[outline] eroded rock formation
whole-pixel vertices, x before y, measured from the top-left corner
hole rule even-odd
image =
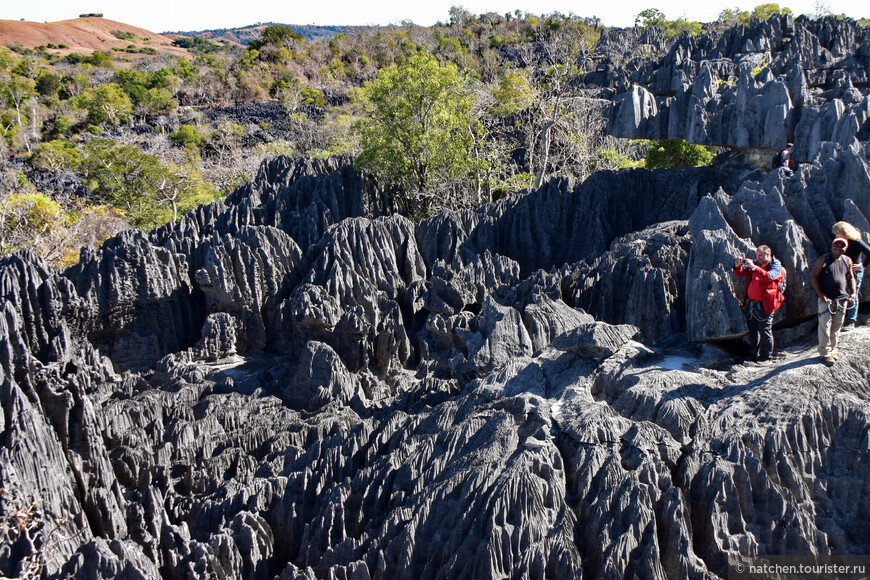
[[[684,139],[697,144],[759,149],[773,153],[789,142],[795,143],[792,158],[810,163],[820,155],[823,144],[830,141],[846,147],[870,140],[870,34],[853,20],[830,17],[814,20],[778,15],[765,22],[732,28],[717,39],[707,35],[680,38],[662,60],[645,64],[626,78],[600,71],[586,76],[587,85],[622,90],[613,98],[608,129],[615,136],[657,139]],[[769,154],[762,161],[769,162]]]
[[[863,326],[844,337],[841,360],[827,368],[814,358],[813,303],[807,268],[830,244],[830,224],[842,218],[870,230],[870,166],[860,132],[848,143],[826,141],[793,178],[760,170],[738,153],[721,155],[710,168],[602,173],[577,186],[563,181],[468,212],[445,213],[418,224],[395,215],[350,165],[282,158],[266,163],[252,184],[151,234],[124,232],[61,274],[27,252],[0,261],[0,517],[0,574],[13,577],[33,563],[50,577],[131,578],[657,577],[726,577],[729,558],[771,554],[867,554],[870,413],[870,330]],[[732,262],[762,243],[770,244],[789,272],[787,300],[777,319],[780,359],[767,366],[744,365],[720,347],[746,330],[739,308],[743,290],[729,272]],[[760,35],[753,46],[787,41]]]

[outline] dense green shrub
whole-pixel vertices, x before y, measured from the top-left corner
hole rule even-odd
[[[713,157],[713,152],[712,148],[689,143],[684,140],[652,140],[649,145],[649,149],[644,164],[647,169],[671,168],[687,166],[689,167],[711,165]]]
[[[194,148],[198,148],[203,142],[203,135],[193,126],[188,124],[184,124],[169,135],[169,139],[176,145],[181,147],[193,149]]]

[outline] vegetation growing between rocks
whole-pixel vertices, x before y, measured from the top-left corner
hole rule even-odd
[[[177,217],[194,204],[224,196],[253,176],[261,160],[276,154],[300,154],[320,158],[351,155],[398,204],[395,209],[416,219],[446,208],[472,208],[521,190],[538,188],[554,176],[581,181],[598,170],[639,166],[658,167],[709,162],[708,151],[658,142],[644,161],[645,145],[604,137],[601,101],[583,91],[580,79],[604,62],[637,67],[663,53],[681,33],[697,34],[716,26],[789,11],[766,3],[749,12],[726,9],[713,25],[669,19],[655,7],[639,12],[635,31],[609,31],[596,19],[559,14],[493,13],[475,15],[458,6],[449,10],[448,21],[426,28],[405,22],[398,26],[355,28],[315,41],[284,25],[264,24],[260,36],[244,46],[193,37],[180,38],[173,43],[189,51],[189,56],[139,55],[131,61],[128,51],[58,54],[59,43],[31,49],[0,50],[0,196],[44,194],[71,216],[82,207],[107,207],[136,227],[147,228]],[[119,39],[131,34],[115,30]]]
[[[648,152],[644,160],[644,166],[648,169],[656,169],[680,167],[684,166],[691,167],[710,165],[714,155],[714,148],[691,144],[684,140],[651,140],[649,144]]]

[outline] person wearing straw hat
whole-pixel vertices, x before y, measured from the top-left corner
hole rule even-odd
[[[851,259],[853,264],[852,269],[856,284],[856,295],[859,296],[865,268],[870,265],[870,245],[864,242],[859,230],[847,222],[843,221],[834,224],[832,231],[834,236],[847,239],[849,244],[844,254]],[[857,297],[847,309],[842,332],[845,332],[857,324],[859,300]]]
[[[855,278],[852,272],[852,261],[844,254],[849,244],[845,238],[838,237],[833,240],[830,253],[824,255],[817,260],[811,272],[811,283],[818,296],[818,352],[826,364],[833,364],[837,357],[837,348],[839,336],[849,301],[856,298]]]

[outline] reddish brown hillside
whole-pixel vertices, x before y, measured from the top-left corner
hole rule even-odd
[[[5,46],[19,45],[26,48],[41,46],[66,44],[68,48],[57,50],[60,55],[74,52],[89,54],[96,50],[105,51],[114,48],[124,48],[132,44],[138,48],[150,47],[160,52],[181,55],[187,54],[186,50],[172,45],[172,38],[133,26],[102,18],[90,17],[46,23],[23,21],[0,20],[0,45]]]

